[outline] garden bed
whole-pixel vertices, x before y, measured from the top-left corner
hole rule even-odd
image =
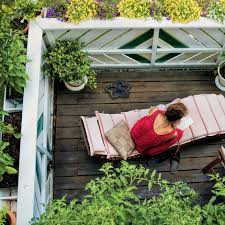
[[[14,160],[14,167],[18,172],[19,167],[19,163],[20,147],[20,139],[16,139],[14,136],[5,134],[2,136],[2,140],[11,144],[6,148],[5,153],[8,153]],[[8,116],[4,116],[4,120],[6,124],[11,124],[15,127],[15,131],[19,133],[21,130],[22,113],[20,112],[16,112],[18,113],[12,113]],[[6,173],[3,175],[3,179],[1,183],[0,181],[0,188],[8,188],[17,187],[18,185],[18,174],[12,174],[10,175]]]

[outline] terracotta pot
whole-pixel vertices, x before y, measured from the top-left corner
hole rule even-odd
[[[29,22],[28,25],[21,31],[25,34],[27,34],[29,30]],[[43,8],[40,12],[40,14],[38,16],[42,17],[43,19],[45,11]]]
[[[11,225],[16,225],[16,217],[15,213],[11,212],[13,211],[8,211],[7,218],[10,224]]]
[[[21,31],[25,34],[27,34],[29,30],[29,24]]]

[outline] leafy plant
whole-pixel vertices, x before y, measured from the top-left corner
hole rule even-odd
[[[91,62],[88,58],[88,54],[82,51],[84,45],[77,40],[65,40],[63,41],[57,41],[56,46],[48,51],[45,55],[46,62],[44,68],[44,72],[46,76],[52,77],[56,77],[65,82],[71,83],[79,81],[83,81],[84,77],[87,76],[88,78],[88,85],[91,89],[96,87],[96,74],[90,66]]]
[[[216,181],[216,183],[213,188],[212,192],[217,196],[220,196],[225,197],[225,177],[220,177],[220,175],[218,174],[210,174],[209,176],[212,178],[209,180],[214,181]]]
[[[66,21],[67,20],[66,15],[67,6],[68,4],[66,0],[63,1],[62,0],[54,2],[54,5],[49,8],[48,8],[46,16],[48,18],[56,18],[62,21]]]
[[[150,16],[159,21],[162,20],[163,15],[164,17],[165,11],[164,13],[165,9],[164,11],[163,1],[165,0],[153,0],[152,6],[150,8]]]
[[[198,4],[195,0],[164,0],[164,6],[166,13],[167,16],[174,22],[189,23],[187,22],[193,21],[199,19],[201,13],[201,9]]]
[[[11,91],[12,88],[18,92],[22,93],[24,88],[26,84],[26,80],[28,79],[28,75],[26,73],[26,68],[25,68],[27,60],[26,55],[26,49],[24,45],[25,39],[21,31],[13,30],[10,25],[9,16],[6,12],[8,12],[6,8],[2,7],[0,14],[0,24],[1,28],[0,33],[0,47],[1,45],[0,52],[0,89],[3,85],[7,85]]]
[[[203,220],[202,224],[205,225],[224,225],[225,223],[225,203],[215,204],[216,197],[213,197],[209,202],[209,203],[204,206],[202,210],[202,214]]]
[[[0,54],[0,87],[3,87],[3,85],[7,85],[11,91],[11,87],[12,88],[18,92],[22,93],[25,86],[26,86],[26,82],[29,78],[26,72],[25,66],[27,61],[26,53],[26,49],[24,46],[24,40],[22,36],[20,34],[16,33],[10,32],[6,29],[2,28],[4,29],[1,29],[0,38],[0,47],[1,45]]]
[[[204,211],[204,219],[209,213],[209,209],[202,209],[196,202],[198,195],[184,183],[180,182],[172,184],[164,180],[154,172],[150,173],[150,171],[141,166],[131,165],[123,160],[121,167],[115,169],[111,163],[106,163],[100,170],[104,175],[93,180],[88,183],[85,189],[89,192],[79,204],[75,199],[67,205],[64,198],[60,200],[54,200],[47,206],[45,211],[38,220],[33,219],[31,223],[34,225],[77,224],[93,225],[104,224],[129,224],[140,225],[144,224],[189,225],[197,225],[202,224]],[[149,200],[143,200],[136,194],[139,185],[147,185],[146,187],[150,191],[154,188],[159,188],[159,195],[153,197]],[[213,216],[215,222],[220,221],[215,219],[215,215],[219,217],[222,207],[218,215],[215,210]]]
[[[120,0],[96,0],[98,3],[98,17],[101,19],[112,19],[119,16],[119,14],[118,10],[117,5],[119,1]]]
[[[206,17],[209,13],[209,8],[211,0],[197,0],[197,2],[202,10],[201,15],[202,16]]]
[[[19,18],[21,20],[25,20],[29,21],[37,16],[37,14],[41,9],[41,5],[39,1],[27,0],[16,0],[14,5],[12,6],[13,14],[13,18]]]
[[[5,173],[12,174],[16,174],[17,172],[17,170],[13,168],[13,164],[14,160],[9,154],[4,152],[4,151],[9,145],[9,143],[7,142],[0,141],[0,183],[3,179],[3,174]]]
[[[91,19],[97,15],[97,8],[98,6],[96,1],[94,0],[71,0],[67,10],[66,16],[70,22],[78,23],[81,21]]]
[[[0,225],[5,225],[7,216],[7,207],[3,207],[0,211]]]
[[[214,19],[220,22],[224,22],[225,18],[225,0],[212,0],[209,7],[209,16]]]
[[[138,0],[140,1],[134,0],[121,0],[118,5],[118,7],[120,14],[122,17],[133,18],[146,18],[150,16],[150,9],[152,5],[152,0]]]
[[[13,124],[7,124],[1,120],[0,121],[0,133],[5,134],[12,135],[16,138],[19,139],[21,136],[21,134],[17,133],[15,128],[11,125]],[[5,115],[5,116],[9,116],[9,114],[0,111],[0,116]]]

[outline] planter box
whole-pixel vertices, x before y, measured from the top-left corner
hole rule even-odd
[[[8,94],[8,90],[6,86],[4,89],[4,98],[3,107],[3,111],[8,112],[18,112],[22,111],[23,103],[23,98],[18,97],[14,98],[10,98]]]

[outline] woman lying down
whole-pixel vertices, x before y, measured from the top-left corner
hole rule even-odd
[[[158,155],[158,157],[152,158],[149,162],[150,164],[163,161],[165,159],[171,154],[170,163],[172,173],[176,172],[178,168],[180,155],[178,150],[179,146],[176,152],[167,151],[169,148],[180,140],[184,132],[178,128],[176,128],[176,124],[179,123],[182,118],[187,115],[187,110],[186,106],[182,103],[176,103],[169,106],[165,112],[156,107],[152,107],[149,111],[149,115],[142,118],[134,125],[131,131],[131,135],[133,139],[136,146],[137,151],[146,156],[154,156]]]

